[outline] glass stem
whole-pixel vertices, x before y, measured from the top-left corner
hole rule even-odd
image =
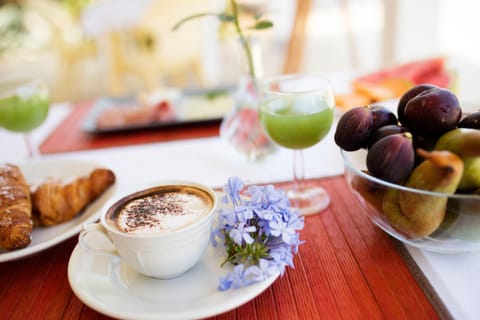
[[[303,151],[301,150],[294,150],[293,153],[293,187],[296,193],[301,193],[304,189],[304,171],[305,173],[304,166]]]
[[[27,133],[24,134],[24,139],[26,144],[28,157],[29,159],[33,159],[38,157],[39,156],[39,152],[38,148],[34,145],[33,145],[30,138],[30,135]]]

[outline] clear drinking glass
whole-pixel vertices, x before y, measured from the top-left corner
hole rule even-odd
[[[334,98],[331,86],[327,79],[319,76],[295,74],[291,75],[283,75],[271,78],[263,82],[260,106],[260,116],[263,127],[269,136],[276,144],[293,150],[293,182],[291,188],[286,192],[293,206],[299,208],[303,215],[317,213],[329,206],[330,199],[326,191],[318,186],[307,186],[304,181],[304,170],[303,149],[314,146],[324,138],[330,130],[334,113]]]
[[[39,155],[37,147],[31,143],[30,138],[31,131],[41,125],[44,121],[48,113],[50,102],[48,88],[44,80],[23,76],[0,77],[0,126],[9,131],[21,133],[24,135],[29,159]]]

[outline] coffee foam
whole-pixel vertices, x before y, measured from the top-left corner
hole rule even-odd
[[[213,202],[210,196],[203,191],[192,187],[183,187],[176,189],[166,190],[132,200],[128,203],[117,213],[116,222],[117,228],[126,233],[139,234],[151,234],[161,232],[168,232],[178,230],[188,226],[194,223],[210,212],[212,208]]]

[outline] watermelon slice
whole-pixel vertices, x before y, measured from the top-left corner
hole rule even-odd
[[[353,82],[358,82],[374,84],[379,84],[388,79],[402,79],[405,81],[409,81],[414,85],[424,83],[428,83],[444,87],[449,85],[449,76],[445,69],[445,58],[441,57],[412,62],[376,72],[358,78]]]
[[[355,106],[360,101],[367,101],[371,103],[400,97],[404,93],[412,87],[419,84],[426,83],[447,88],[451,88],[454,82],[450,75],[445,69],[445,58],[440,57],[416,61],[385,69],[359,77],[352,82],[353,94],[338,96],[336,100],[338,106],[343,109],[348,109]],[[365,100],[361,100],[359,96],[363,96]]]

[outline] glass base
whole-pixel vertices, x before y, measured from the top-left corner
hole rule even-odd
[[[287,195],[290,200],[292,207],[298,208],[300,210],[301,214],[305,216],[320,213],[329,206],[330,202],[330,198],[327,192],[323,188],[319,187],[308,187],[299,191],[291,189],[287,193]]]

